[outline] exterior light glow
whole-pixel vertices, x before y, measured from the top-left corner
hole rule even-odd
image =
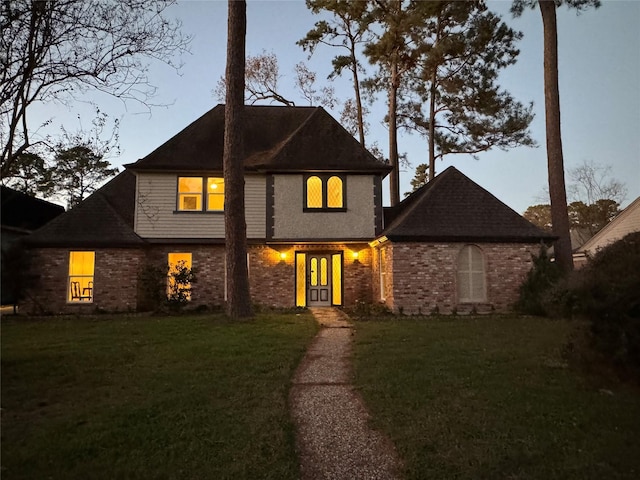
[[[287,256],[285,252],[281,252],[280,254],[280,258],[282,261],[286,260],[286,258]]]
[[[352,253],[354,260],[357,260],[359,256],[359,252],[356,251],[352,252]]]

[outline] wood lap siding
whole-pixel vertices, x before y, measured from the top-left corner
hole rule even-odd
[[[223,213],[201,212],[177,212],[177,174],[138,173],[136,201],[135,230],[138,235],[143,238],[224,238],[224,217]],[[245,177],[245,200],[247,231],[247,238],[265,238],[266,226],[266,180],[264,176],[253,175]]]

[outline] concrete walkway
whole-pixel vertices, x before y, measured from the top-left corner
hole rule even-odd
[[[302,480],[331,479],[335,480],[376,479],[389,480],[399,478],[400,465],[393,446],[387,438],[370,428],[368,424],[369,415],[361,398],[351,384],[351,366],[350,361],[353,326],[342,311],[332,308],[319,308],[310,310],[323,328],[318,333],[294,375],[290,398],[292,417],[296,427],[296,441],[300,459]]]

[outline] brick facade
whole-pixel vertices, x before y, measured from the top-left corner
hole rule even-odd
[[[143,249],[95,249],[94,282],[93,302],[67,302],[69,252],[75,249],[47,248],[32,249],[32,272],[35,277],[32,287],[20,307],[25,313],[40,314],[89,314],[98,311],[122,312],[151,309],[143,285],[139,283],[140,273],[146,266],[161,270],[166,267],[169,253],[192,253],[192,265],[197,279],[192,286],[191,305],[194,309],[201,306],[211,307],[225,305],[225,251],[223,245],[205,245],[177,244],[173,245],[150,245]],[[250,288],[253,301],[257,304],[271,307],[288,308],[295,306],[295,252],[318,253],[332,253],[343,252],[343,305],[352,305],[357,301],[371,302],[372,298],[371,291],[371,251],[367,245],[319,245],[284,245],[272,247],[263,245],[252,245],[248,246]],[[358,252],[358,258],[354,259],[353,252]]]
[[[480,312],[496,311],[504,312],[509,310],[518,297],[520,286],[532,264],[531,255],[538,252],[539,246],[535,244],[509,243],[474,243],[482,252],[485,264],[486,303],[476,304],[462,304],[458,302],[457,281],[458,254],[466,244],[446,243],[393,243],[389,242],[377,247],[375,255],[376,260],[373,270],[374,278],[379,278],[381,256],[386,270],[385,297],[381,300],[379,279],[374,293],[377,300],[381,301],[396,313],[413,314],[428,314],[436,311],[440,313],[469,312],[474,308]]]
[[[138,249],[112,248],[95,250],[94,281],[93,302],[67,302],[68,294],[69,251],[79,251],[83,249],[49,248],[31,249],[30,282],[31,287],[27,290],[24,300],[19,304],[22,312],[34,314],[82,314],[95,313],[98,309],[106,311],[134,311],[138,308],[137,277],[144,253]]]

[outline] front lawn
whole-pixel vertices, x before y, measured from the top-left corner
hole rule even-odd
[[[560,352],[575,324],[534,318],[486,317],[452,317],[445,319],[410,319],[358,322],[355,349],[356,383],[373,415],[373,423],[391,437],[405,463],[406,479],[640,479],[640,391],[610,383],[597,383],[566,365]]]
[[[262,315],[249,322],[233,323],[220,316],[171,317],[101,317],[90,319],[9,320],[2,323],[2,480],[47,478],[56,479],[298,479],[293,429],[287,410],[287,396],[292,374],[318,327],[310,314],[296,315]]]

